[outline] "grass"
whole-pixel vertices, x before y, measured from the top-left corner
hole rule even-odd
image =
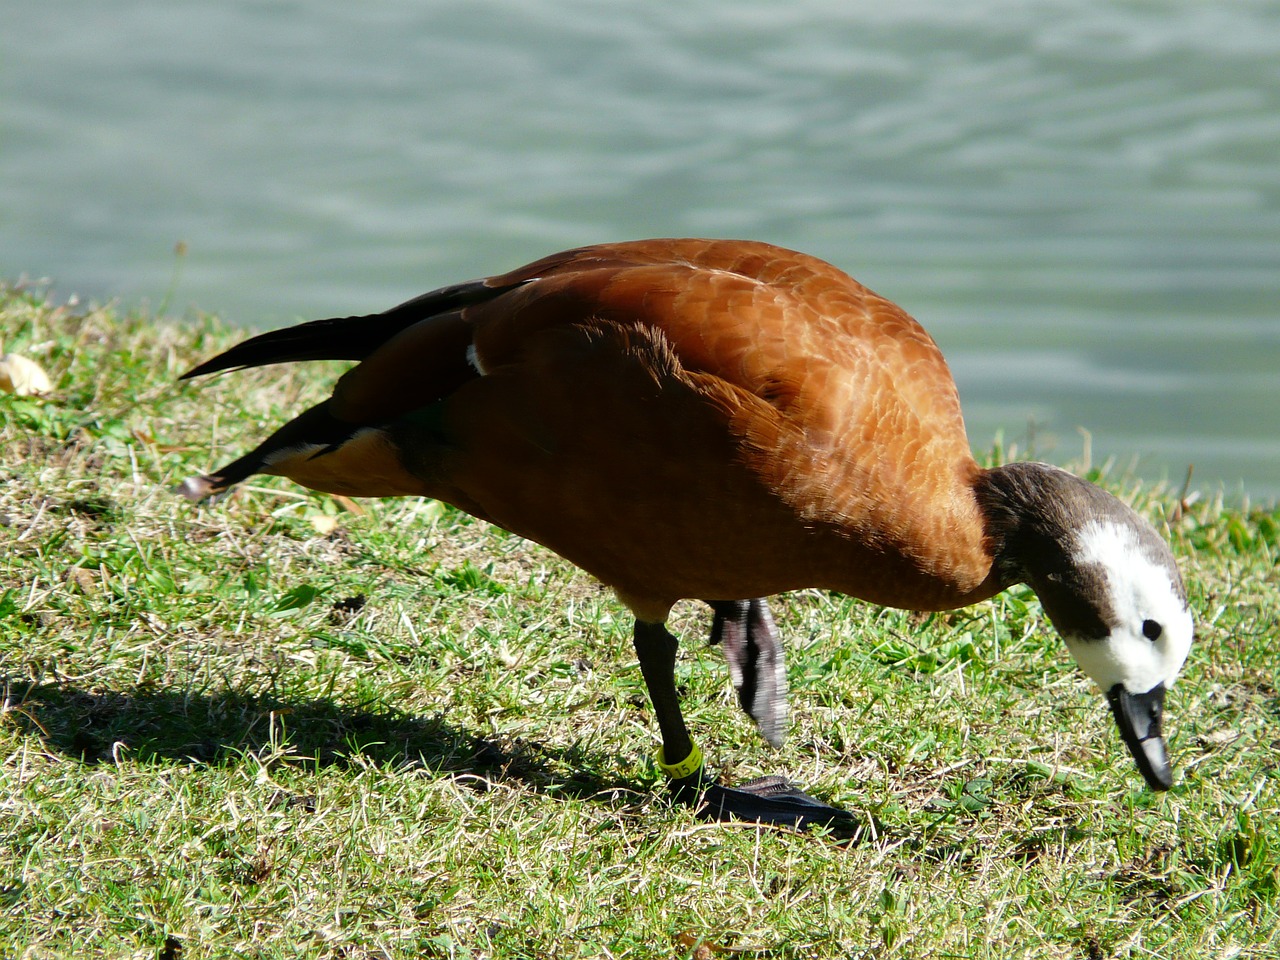
[[[707,825],[667,802],[651,758],[657,742],[622,608],[592,580],[549,553],[430,501],[365,502],[360,509],[270,479],[211,506],[192,507],[166,491],[184,476],[216,464],[319,395],[333,371],[318,365],[250,372],[195,385],[174,383],[180,371],[240,336],[203,317],[178,325],[107,309],[53,307],[35,290],[0,291],[5,347],[39,360],[57,385],[48,400],[0,396],[0,956],[11,957],[857,957],[1272,958],[1280,935],[1280,696],[1277,692],[1278,512],[1232,509],[1211,498],[1180,509],[1168,492],[1103,481],[1166,525],[1188,578],[1199,641],[1168,706],[1177,785],[1161,796],[1143,789],[1100,698],[1073,668],[1029,591],[1015,590],[965,611],[929,617],[879,609],[815,591],[782,598],[775,608],[789,645],[794,725],[785,750],[769,752],[736,707],[718,651],[705,648],[706,613],[688,604],[673,627],[686,638],[679,668],[690,722],[708,754],[731,781],[777,771],[879,824],[862,842],[744,825]]]

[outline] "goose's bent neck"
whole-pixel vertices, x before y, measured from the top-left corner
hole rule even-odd
[[[975,495],[984,519],[987,540],[993,561],[993,572],[1002,589],[1017,583],[1031,583],[1070,564],[1080,532],[1093,521],[1109,521],[1141,530],[1143,536],[1156,536],[1153,529],[1122,501],[1093,484],[1053,465],[1035,462],[1016,462],[980,472],[974,482]]]
[[[843,562],[821,562],[820,567],[841,572],[824,586],[884,605],[920,610],[956,609],[984,600],[1017,583],[1036,583],[1069,565],[1080,531],[1094,519],[1146,526],[1129,507],[1108,493],[1062,469],[1043,463],[1017,462],[986,470],[974,465],[960,474],[961,482],[945,496],[938,496],[933,509],[910,517],[903,537],[879,550],[864,540],[845,541]]]

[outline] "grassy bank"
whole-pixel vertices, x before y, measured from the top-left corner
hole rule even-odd
[[[623,609],[590,579],[549,553],[429,501],[345,503],[272,480],[256,481],[218,505],[193,507],[166,492],[183,477],[216,464],[319,395],[332,370],[321,365],[252,371],[191,386],[173,379],[238,336],[208,320],[172,325],[108,310],[52,309],[33,293],[0,292],[4,348],[36,358],[56,384],[49,399],[0,398],[0,956],[25,957],[878,957],[1272,957],[1280,934],[1280,696],[1277,692],[1278,514],[1236,512],[1206,501],[1177,512],[1171,495],[1107,484],[1169,528],[1198,616],[1198,645],[1169,701],[1169,734],[1179,782],[1160,796],[1143,789],[1100,698],[1072,666],[1029,591],[1015,591],[956,614],[923,618],[811,591],[780,600],[775,610],[789,645],[794,724],[785,750],[769,753],[734,704],[720,652],[704,647],[705,611],[688,604],[674,628],[686,638],[680,668],[690,722],[711,758],[730,780],[783,771],[821,796],[875,818],[880,828],[861,842],[747,826],[702,824],[666,802],[651,757],[657,744]]]

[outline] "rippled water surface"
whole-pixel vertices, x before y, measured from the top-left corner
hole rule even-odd
[[[272,2],[169,3],[8,0],[0,48],[0,276],[51,277],[58,293],[214,312],[253,326],[382,308],[435,285],[502,270],[567,245],[660,234],[763,238],[821,255],[902,304],[929,328],[953,363],[975,447],[989,447],[997,432],[1059,463],[1080,457],[1088,429],[1093,453],[1179,483],[1191,463],[1199,485],[1268,500],[1280,495],[1280,6],[1272,2],[908,2],[864,4],[840,0],[649,2]],[[176,241],[188,246],[174,287]]]

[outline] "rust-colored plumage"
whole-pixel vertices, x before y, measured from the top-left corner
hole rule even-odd
[[[881,604],[927,610],[959,607],[990,596],[1010,581],[997,567],[1003,531],[993,528],[983,503],[985,475],[971,455],[951,374],[932,338],[905,312],[822,260],[762,243],[708,240],[652,240],[585,247],[556,254],[509,273],[425,295],[381,315],[322,321],[256,337],[188,374],[299,359],[343,357],[361,361],[339,380],[330,399],[288,424],[245,458],[183,487],[194,498],[225,488],[256,471],[284,475],[314,489],[353,496],[417,495],[440,499],[551,548],[608,584],[635,613],[642,664],[658,640],[643,641],[642,630],[664,622],[673,603],[686,597],[712,602],[720,621],[738,617],[748,648],[775,645],[767,610],[725,605],[807,586],[825,587]],[[687,753],[683,722],[654,690],[667,755]]]
[[[976,473],[949,370],[930,336],[904,312],[822,261],[759,243],[657,240],[590,247],[562,253],[484,283],[502,294],[423,320],[390,338],[341,379],[327,410],[339,422],[376,428],[320,458],[306,447],[267,469],[316,489],[353,496],[420,495],[442,499],[550,547],[615,588],[640,616],[660,620],[675,601],[763,596],[805,586],[826,587],[884,604],[927,609],[960,606],[996,592],[972,483]],[[427,422],[387,426],[440,401]]]

